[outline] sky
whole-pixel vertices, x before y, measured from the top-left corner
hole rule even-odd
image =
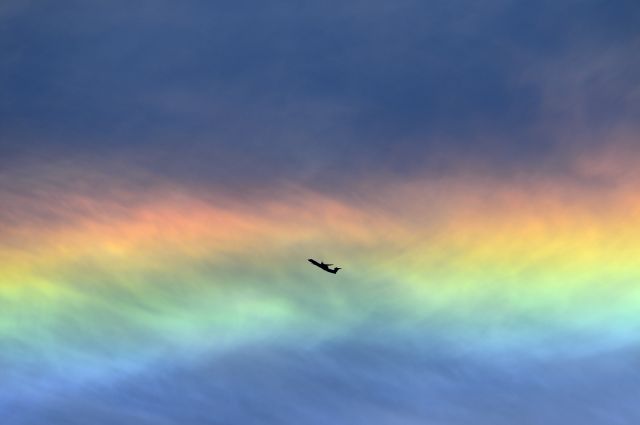
[[[358,424],[377,425],[636,425],[640,420],[640,316],[640,199],[640,6],[636,1],[556,0],[325,1],[5,0],[0,5],[0,412],[3,425],[103,425]],[[308,257],[343,267],[335,276],[310,265]]]

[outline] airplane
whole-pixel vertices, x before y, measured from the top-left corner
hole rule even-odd
[[[322,262],[319,263],[313,259],[308,259],[309,262],[322,269],[330,273],[336,274],[341,268],[340,267],[336,267],[332,269],[328,267],[334,264],[326,264]]]

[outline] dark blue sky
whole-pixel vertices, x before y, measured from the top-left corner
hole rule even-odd
[[[303,183],[317,179],[336,180],[383,172],[400,175],[423,170],[459,157],[470,157],[506,169],[534,166],[560,155],[568,134],[589,132],[590,137],[576,134],[577,143],[598,144],[613,129],[631,125],[640,117],[638,40],[640,9],[635,1],[494,1],[480,3],[468,1],[331,1],[327,2],[189,1],[10,1],[0,8],[0,126],[2,163],[38,158],[56,159],[76,156],[90,160],[109,158],[130,161],[170,177],[203,180],[221,185],[291,180]]]

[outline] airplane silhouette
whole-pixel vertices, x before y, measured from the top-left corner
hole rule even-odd
[[[328,267],[334,264],[326,264],[322,262],[319,263],[313,259],[308,259],[309,262],[322,269],[330,273],[336,274],[341,268],[340,267],[336,267],[332,269]]]

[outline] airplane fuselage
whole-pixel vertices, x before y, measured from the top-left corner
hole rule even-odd
[[[322,262],[317,262],[316,260],[312,259],[308,259],[309,262],[322,269],[330,273],[334,274],[338,273],[336,272],[341,269],[340,267],[336,267],[332,269],[328,266],[331,264],[326,264]]]

